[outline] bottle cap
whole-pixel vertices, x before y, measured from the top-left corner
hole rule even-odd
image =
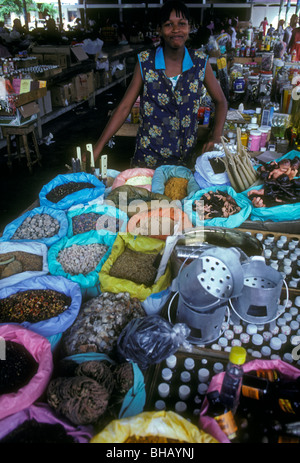
[[[242,365],[245,361],[247,352],[246,351],[243,347],[239,346],[233,346],[231,350],[229,356],[229,360],[230,362],[238,365]]]

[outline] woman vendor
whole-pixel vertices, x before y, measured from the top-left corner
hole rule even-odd
[[[209,63],[206,55],[198,50],[187,49],[185,45],[189,37],[189,12],[185,4],[176,0],[168,0],[159,11],[160,25],[159,31],[162,44],[156,49],[140,52],[132,80],[127,89],[123,98],[113,114],[94,147],[94,157],[96,161],[106,144],[124,123],[140,94],[140,122],[133,159],[132,166],[155,168],[161,165],[186,165],[197,141],[198,118],[197,118],[203,84],[215,104],[215,115],[214,124],[208,140],[203,146],[202,152],[212,150],[215,143],[219,143],[222,134],[227,112],[227,101]]]

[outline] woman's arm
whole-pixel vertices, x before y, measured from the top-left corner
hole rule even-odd
[[[205,76],[204,80],[204,84],[215,105],[215,116],[214,125],[208,140],[204,145],[202,151],[203,153],[209,151],[213,149],[215,143],[220,143],[220,138],[223,134],[223,130],[226,119],[228,106],[227,101],[220,85],[214,74],[211,66],[208,61],[206,68]]]
[[[139,95],[143,84],[139,63],[137,63],[135,67],[133,76],[131,81],[121,101],[113,113],[102,133],[95,145],[93,150],[95,162],[97,160],[105,145],[119,129],[123,124],[130,113],[131,109]]]

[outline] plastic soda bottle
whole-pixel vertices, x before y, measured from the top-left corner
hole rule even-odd
[[[231,410],[234,415],[238,406],[242,383],[243,373],[243,365],[246,359],[246,350],[242,347],[238,346],[234,346],[231,350],[229,356],[229,361],[227,365],[222,384],[220,394],[220,400]]]

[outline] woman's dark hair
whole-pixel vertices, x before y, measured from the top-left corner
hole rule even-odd
[[[177,16],[180,16],[180,13],[186,20],[190,21],[190,14],[188,8],[182,1],[178,0],[167,0],[163,5],[160,10],[159,17],[159,22],[161,26],[164,23],[169,20],[171,12],[175,10]]]

